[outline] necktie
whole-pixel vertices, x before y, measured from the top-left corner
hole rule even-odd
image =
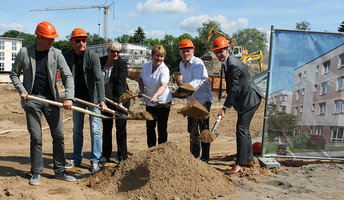
[[[218,100],[220,101],[222,97],[222,79],[223,73],[225,66],[223,63],[221,67],[220,78],[220,83],[218,96]]]

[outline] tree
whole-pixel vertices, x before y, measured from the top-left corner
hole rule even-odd
[[[202,51],[201,54],[202,55],[203,55],[205,50],[207,49],[211,49],[213,41],[218,37],[219,37],[219,35],[213,34],[213,35],[207,44],[206,43],[208,39],[209,33],[209,32],[213,26],[215,30],[220,30],[220,24],[217,22],[212,20],[208,20],[202,24],[202,27],[197,28],[197,31],[199,36],[197,39],[197,46],[194,46],[199,50],[197,51]]]
[[[137,30],[136,29],[134,35],[130,38],[129,42],[131,43],[138,44],[144,44],[145,42],[145,38],[146,40],[145,34],[142,28],[139,26]]]
[[[234,38],[237,43],[238,46],[242,46],[250,53],[260,50],[264,53],[268,52],[267,51],[267,34],[263,32],[261,32],[255,28],[248,28],[246,29],[238,30],[238,31],[234,33],[232,38]]]
[[[273,111],[268,117],[268,138],[271,142],[272,141],[277,137],[283,135],[283,133],[287,133],[287,135],[291,135],[293,132],[297,127],[297,116],[292,114],[290,114],[283,112],[277,111]]]
[[[171,72],[175,71],[179,71],[179,67],[180,57],[178,49],[178,45],[179,45],[178,41],[171,35],[165,35],[165,36],[161,41],[160,39],[160,44],[165,47],[166,53],[166,57],[164,60],[165,63],[169,68]]]
[[[310,24],[311,25],[310,23],[304,20],[304,21],[296,23],[296,30],[311,30]]]
[[[130,39],[130,35],[126,34],[125,34],[120,37],[115,38],[116,41],[120,43],[128,43]]]
[[[340,32],[344,33],[344,22],[343,20],[341,24],[338,28],[338,32]]]
[[[103,44],[104,43],[104,39],[100,36],[98,34],[94,34],[92,35],[89,33],[86,34],[89,36],[87,42],[88,45],[90,45]]]
[[[73,48],[70,42],[71,41],[65,40],[62,40],[54,42],[53,46],[56,48],[60,49],[63,52],[61,53],[65,53],[67,51],[72,49]]]
[[[17,38],[23,39],[22,44],[23,47],[25,47],[35,42],[36,40],[36,36],[31,34],[23,33],[25,32],[20,32],[16,30],[10,30],[6,32],[2,35],[2,37]]]

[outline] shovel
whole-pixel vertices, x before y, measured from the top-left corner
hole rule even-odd
[[[144,94],[140,94],[143,95],[141,96],[149,100],[152,98]],[[153,101],[154,104],[158,105],[161,104],[156,101]]]
[[[78,102],[86,105],[95,107],[99,109],[102,108],[98,105],[87,101],[85,101],[81,99],[76,98],[74,99]],[[115,116],[122,117],[124,116],[122,114],[115,111],[111,109],[107,108],[105,108],[104,111],[115,115]]]
[[[121,106],[117,103],[113,101],[108,98],[105,98],[106,101],[113,105],[118,106],[119,106],[121,110],[122,110],[128,114],[132,115],[133,117],[134,115],[134,113],[125,107],[123,106]]]
[[[220,121],[221,121],[222,117],[219,115],[217,118],[217,119],[210,133],[209,129],[208,131],[207,129],[203,130],[198,138],[201,142],[207,143],[211,143],[212,142],[218,137],[219,133],[215,133],[215,131],[217,127],[218,126]]]
[[[73,110],[87,114],[95,116],[100,118],[107,119],[111,119],[113,118],[104,115],[87,110],[84,109],[79,107],[73,106],[72,105],[72,110]],[[37,97],[36,96],[28,95],[28,98],[34,100],[40,101],[46,103],[60,107],[63,107],[63,103],[58,102],[50,100],[44,99]]]

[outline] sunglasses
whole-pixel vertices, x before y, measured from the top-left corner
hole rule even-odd
[[[76,41],[75,39],[76,43],[81,43],[81,40],[84,44],[86,41],[86,39],[76,39]]]
[[[120,52],[121,51],[111,50],[110,51],[111,53],[115,53],[119,54]]]

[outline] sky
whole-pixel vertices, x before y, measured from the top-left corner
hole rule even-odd
[[[213,20],[219,22],[222,31],[231,36],[240,29],[251,28],[255,28],[262,32],[266,32],[269,36],[272,24],[277,29],[295,29],[297,23],[304,21],[310,22],[311,31],[324,31],[337,32],[339,26],[344,20],[344,0],[291,0],[287,1],[277,0],[265,0],[261,1],[251,0],[241,1],[219,0],[109,0],[56,0],[52,1],[48,0],[0,0],[0,35],[9,30],[17,30],[27,33],[34,34],[37,24],[43,21],[47,21],[53,24],[56,28],[57,32],[60,36],[57,40],[65,40],[74,28],[82,28],[91,34],[98,34],[104,37],[103,27],[104,13],[104,9],[92,8],[94,9],[76,9],[48,11],[31,11],[29,10],[52,8],[69,8],[73,7],[73,2],[75,7],[103,5],[109,6],[108,21],[108,38],[113,39],[124,34],[133,35],[134,31],[140,26],[144,30],[146,37],[162,39],[166,35],[171,35],[177,37],[184,33],[188,33],[194,37],[198,36],[197,28],[202,26],[202,24],[208,20]]]

